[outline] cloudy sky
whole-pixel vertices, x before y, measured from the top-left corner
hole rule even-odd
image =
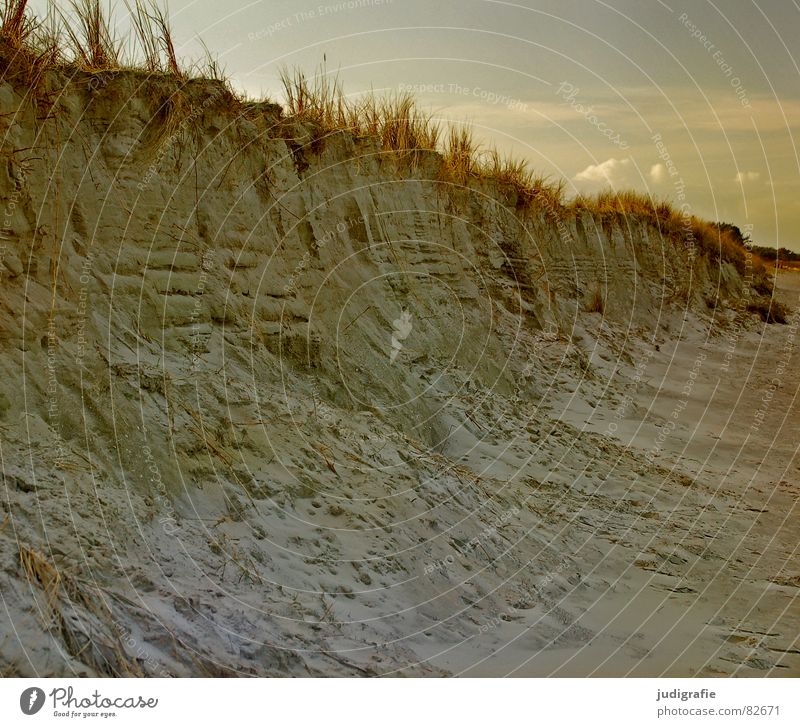
[[[682,193],[696,215],[735,223],[752,232],[755,243],[800,248],[800,78],[800,7],[797,0],[440,0],[171,0],[168,6],[183,55],[198,56],[198,35],[216,52],[237,86],[251,94],[279,98],[278,69],[291,64],[313,72],[326,58],[328,71],[338,71],[347,91],[411,89],[435,115],[471,124],[486,142],[528,158],[540,170],[569,179],[571,192],[633,187],[677,200]],[[124,26],[124,5],[119,3],[117,21]]]

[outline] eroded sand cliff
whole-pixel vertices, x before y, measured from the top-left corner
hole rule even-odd
[[[795,368],[795,324],[767,327],[743,309],[754,291],[731,263],[710,257],[644,219],[518,208],[513,191],[484,180],[465,187],[440,181],[436,153],[405,159],[381,151],[374,140],[340,132],[322,138],[268,104],[237,107],[221,85],[193,81],[182,89],[131,73],[53,78],[34,91],[17,81],[0,87],[4,166],[0,173],[3,225],[0,324],[0,424],[3,485],[0,566],[3,609],[0,661],[8,674],[260,674],[798,674],[797,530],[787,518],[797,499]]]

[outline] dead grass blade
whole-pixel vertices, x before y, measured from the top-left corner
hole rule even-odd
[[[167,72],[180,79],[184,79],[184,74],[180,66],[175,49],[171,25],[167,13],[153,0],[150,5],[150,16],[157,33],[159,42],[165,58]]]
[[[185,76],[177,57],[171,26],[167,12],[153,0],[125,0],[135,38],[138,42],[142,57],[137,59],[147,72],[169,74],[183,80]]]

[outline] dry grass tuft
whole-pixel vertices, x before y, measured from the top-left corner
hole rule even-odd
[[[674,220],[676,214],[668,201],[664,200],[656,200],[649,196],[632,190],[618,191],[606,190],[593,196],[579,195],[571,201],[570,208],[574,210],[587,210],[602,216],[630,216],[648,219],[662,225]]]
[[[363,102],[361,108],[366,110],[365,116],[371,119],[370,125],[361,125],[361,119],[357,112],[351,119],[359,124],[358,131],[365,136],[372,133],[371,126],[377,125],[383,149],[406,154],[422,151],[433,151],[437,149],[440,135],[440,126],[431,116],[421,111],[410,94],[400,93],[377,100],[371,93]]]
[[[480,167],[480,176],[516,190],[517,196],[517,207],[524,211],[533,207],[536,202],[545,207],[551,214],[561,214],[563,210],[564,191],[566,183],[563,179],[554,181],[549,178],[535,173],[529,166],[527,161],[502,155],[495,149],[491,149],[483,158]]]
[[[356,99],[349,99],[345,95],[338,77],[319,71],[310,78],[301,70],[283,68],[279,76],[284,89],[286,111],[290,117],[302,122],[309,122],[318,127],[319,135],[324,135],[345,130],[357,136],[377,138],[384,150],[407,154],[424,150],[428,151],[437,149],[439,137],[439,125],[428,115],[420,111],[411,95],[403,93],[378,98],[372,93]]]
[[[150,16],[147,12],[146,5],[140,0],[136,0],[132,6],[129,0],[125,0],[134,36],[138,43],[141,54],[139,61],[146,72],[155,74],[162,71],[162,67],[158,39]]]
[[[39,553],[20,544],[19,551],[20,563],[28,581],[41,587],[45,595],[49,607],[53,609],[58,599],[60,593],[62,580],[59,571]]]
[[[440,178],[444,181],[466,186],[470,181],[493,180],[516,191],[517,209],[527,210],[539,203],[560,214],[563,207],[564,180],[555,182],[531,172],[526,162],[503,157],[494,149],[483,154],[469,124],[447,126],[443,139],[441,124],[418,107],[413,96],[404,92],[378,98],[371,93],[355,99],[347,98],[337,76],[332,76],[321,69],[311,77],[297,69],[283,69],[280,76],[284,91],[286,112],[291,118],[316,125],[318,137],[344,130],[360,137],[371,137],[377,139],[382,150],[396,153],[399,157],[415,161],[421,152],[438,152],[441,156]]]
[[[472,129],[466,125],[449,127],[443,154],[443,172],[449,180],[461,184],[467,184],[471,178],[479,172],[477,157],[479,146],[474,139]]]
[[[707,257],[713,262],[723,261],[732,263],[739,273],[744,275],[747,271],[747,254],[743,245],[738,242],[730,231],[721,225],[703,220],[693,216],[688,221],[684,219],[680,224],[685,239],[695,246],[697,252]],[[756,268],[762,266],[756,259],[749,262],[753,267],[753,273],[757,272]]]
[[[183,80],[185,75],[179,63],[175,49],[172,31],[168,16],[164,10],[153,0],[134,0],[133,4],[128,0],[124,0],[129,12],[130,20],[141,55],[139,61],[147,72],[169,74]]]
[[[37,24],[27,14],[27,0],[4,0],[1,19],[0,38],[13,48],[19,49],[23,48],[30,38]]]
[[[605,309],[605,301],[599,284],[593,291],[587,301],[585,308],[586,312],[603,314]]]
[[[73,15],[78,27],[74,27],[70,17],[60,11],[64,27],[75,64],[80,68],[87,71],[115,70],[120,67],[121,44],[115,36],[111,26],[110,17],[102,8],[99,0],[70,0]]]
[[[21,568],[30,584],[40,588],[44,594],[48,613],[44,616],[44,628],[57,630],[60,634],[67,652],[74,658],[84,662],[101,674],[116,677],[122,676],[142,677],[144,673],[136,660],[128,656],[120,638],[121,626],[116,622],[110,609],[95,587],[86,588],[79,579],[62,573],[39,552],[19,543],[19,555]],[[80,617],[76,618],[76,606],[85,609]]]
[[[770,324],[774,323],[781,324],[786,324],[789,316],[789,312],[786,306],[773,298],[763,298],[747,304],[747,312],[758,314],[763,322]]]
[[[68,66],[88,72],[127,69],[167,75],[183,81],[187,76],[178,59],[168,14],[156,0],[125,0],[132,29],[133,47],[123,60],[123,42],[115,35],[110,2],[106,5],[100,0],[69,0],[68,4],[57,5],[55,0],[49,0],[47,18],[41,20],[29,12],[27,0],[3,0],[0,16],[0,45],[22,71],[27,63],[29,78],[33,71],[56,70]],[[206,50],[206,60],[196,66],[216,80],[225,80],[219,66]]]
[[[198,39],[204,51],[204,56],[203,60],[195,64],[193,68],[194,75],[203,78],[212,80],[223,83],[227,83],[228,78],[226,73],[224,67],[220,65],[219,60],[215,57],[202,39]]]
[[[43,21],[26,13],[28,0],[4,0],[0,17],[0,50],[5,51],[7,63],[3,76],[10,78],[20,78],[30,87],[37,88],[46,71],[57,66],[62,62],[60,29],[54,4],[49,5],[48,13]]]
[[[155,28],[158,39],[165,61],[165,66],[166,72],[180,79],[184,78],[184,74],[177,59],[170,22],[164,10],[153,1],[151,1],[149,15]],[[137,5],[142,4],[137,1]]]
[[[605,191],[593,196],[580,195],[571,201],[569,209],[573,211],[586,210],[597,215],[631,221],[643,221],[655,227],[663,235],[682,240],[685,247],[715,263],[722,261],[732,263],[740,274],[746,274],[748,265],[752,265],[752,271],[757,278],[762,278],[763,266],[755,257],[749,261],[743,242],[737,238],[731,226],[705,221],[694,216],[683,215],[676,210],[668,200],[659,200],[631,190],[617,192]]]
[[[299,120],[314,123],[326,132],[348,127],[348,106],[338,79],[323,73],[317,73],[310,80],[302,70],[282,68],[280,72],[280,80],[283,86],[286,100],[286,109],[289,115]]]

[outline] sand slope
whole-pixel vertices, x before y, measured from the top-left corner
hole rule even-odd
[[[189,86],[180,96],[131,74],[110,75],[99,89],[55,80],[45,120],[20,87],[0,88],[6,168],[0,175],[4,223],[0,325],[0,456],[4,479],[0,533],[0,664],[7,674],[278,675],[579,675],[797,675],[800,671],[797,539],[797,314],[787,326],[766,326],[742,309],[753,293],[731,265],[705,258],[641,220],[599,219],[586,212],[562,219],[546,208],[521,218],[510,191],[480,183],[467,190],[437,182],[439,159],[434,153],[411,164],[342,133],[321,140],[265,104],[231,117],[214,85]],[[798,310],[798,276],[781,278],[782,294]],[[603,313],[585,311],[598,289],[605,301]]]

